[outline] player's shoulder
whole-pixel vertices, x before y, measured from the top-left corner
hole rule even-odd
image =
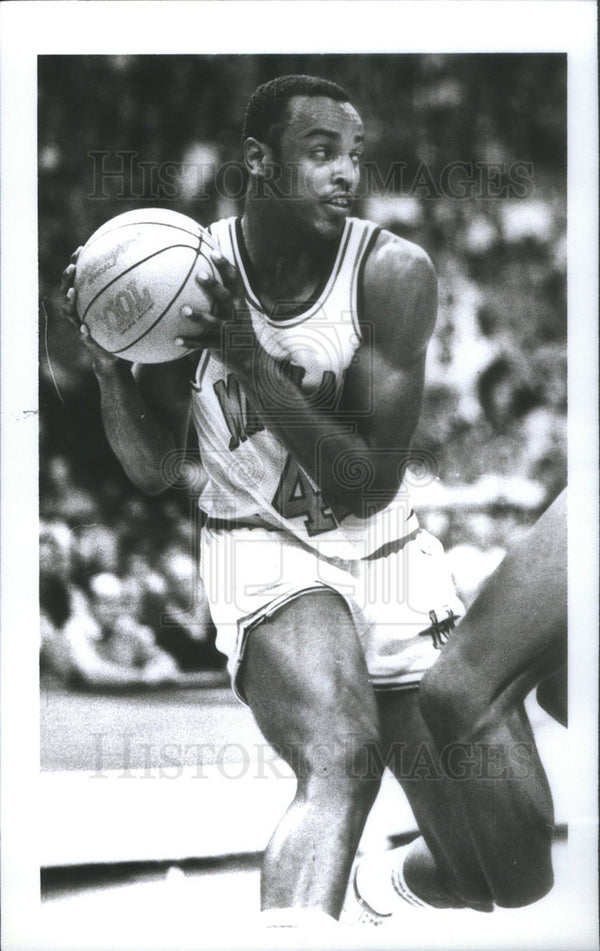
[[[437,280],[432,262],[426,252],[419,245],[383,229],[378,234],[365,264],[363,280],[361,320],[378,327],[379,335],[384,344],[393,347],[401,344],[404,351],[421,351],[426,347],[434,328],[437,312]]]
[[[408,282],[417,282],[421,285],[430,285],[435,288],[436,280],[435,269],[429,256],[423,248],[413,242],[408,240],[385,229],[379,229],[365,265],[364,278],[366,286],[392,283],[396,286]]]

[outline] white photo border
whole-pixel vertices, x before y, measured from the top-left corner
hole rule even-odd
[[[565,744],[565,768],[572,773],[572,811],[582,821],[569,824],[569,851],[573,874],[581,881],[582,907],[568,909],[565,924],[550,922],[547,940],[564,950],[566,933],[574,950],[597,940],[597,709],[598,501],[597,336],[598,278],[597,93],[596,5],[588,0],[446,0],[344,0],[316,0],[195,2],[92,0],[85,3],[34,0],[1,4],[1,114],[2,280],[1,284],[2,478],[2,665],[2,795],[1,799],[3,944],[7,951],[56,948],[55,937],[41,933],[38,842],[39,786],[38,572],[37,323],[37,56],[48,54],[232,53],[567,52],[568,56],[568,233],[569,443],[570,727]],[[441,918],[441,948],[465,947],[444,921],[459,929],[459,918]],[[223,947],[221,935],[198,935],[197,947]],[[276,931],[268,947],[294,946],[294,939]],[[343,947],[365,947],[365,936],[343,936]],[[139,947],[168,951],[145,934]],[[431,935],[424,932],[412,947],[432,948]],[[515,948],[534,946],[524,932],[515,937]],[[65,934],[61,947],[82,951],[81,939],[71,944]],[[242,935],[229,946],[248,947],[248,937]],[[539,936],[535,947],[553,949]],[[397,947],[388,937],[378,947]],[[119,949],[138,947],[124,939]],[[332,936],[330,947],[342,947]]]

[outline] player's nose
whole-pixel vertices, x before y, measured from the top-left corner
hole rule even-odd
[[[356,166],[351,156],[347,153],[339,153],[333,165],[332,173],[335,184],[341,185],[349,191],[355,185],[357,174]]]

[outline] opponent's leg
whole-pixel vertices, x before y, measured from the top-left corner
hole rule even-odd
[[[460,907],[465,905],[487,911],[492,907],[492,896],[471,837],[460,793],[460,780],[448,778],[430,732],[424,721],[418,705],[418,688],[400,691],[381,691],[376,694],[380,715],[380,725],[385,762],[400,782],[409,801],[422,836],[408,852],[403,870],[406,883],[417,896],[436,907]],[[464,756],[452,764],[458,778],[468,776],[475,768],[471,758]]]
[[[265,737],[293,768],[298,780],[296,796],[271,838],[264,860],[262,883],[262,908],[313,907],[337,917],[340,912],[352,862],[367,816],[379,788],[380,775],[373,751],[379,742],[377,709],[361,648],[350,613],[342,599],[330,590],[299,596],[250,632],[239,683]]]
[[[553,883],[550,850],[553,827],[553,811],[550,791],[523,704],[524,697],[536,684],[556,671],[564,661],[567,620],[566,560],[566,498],[564,493],[540,520],[521,545],[508,555],[484,588],[433,667],[426,673],[420,688],[420,707],[443,759],[458,744],[473,752],[480,765],[478,773],[460,784],[461,799],[480,862],[497,904],[510,907],[523,905],[542,897]]]

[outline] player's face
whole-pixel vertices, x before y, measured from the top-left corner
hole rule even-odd
[[[295,96],[291,99],[288,108],[288,121],[280,135],[278,157],[280,175],[277,192],[287,212],[307,231],[326,237],[334,237],[340,232],[349,213],[359,185],[364,136],[363,126],[359,115],[350,103],[337,102],[326,97]]]

